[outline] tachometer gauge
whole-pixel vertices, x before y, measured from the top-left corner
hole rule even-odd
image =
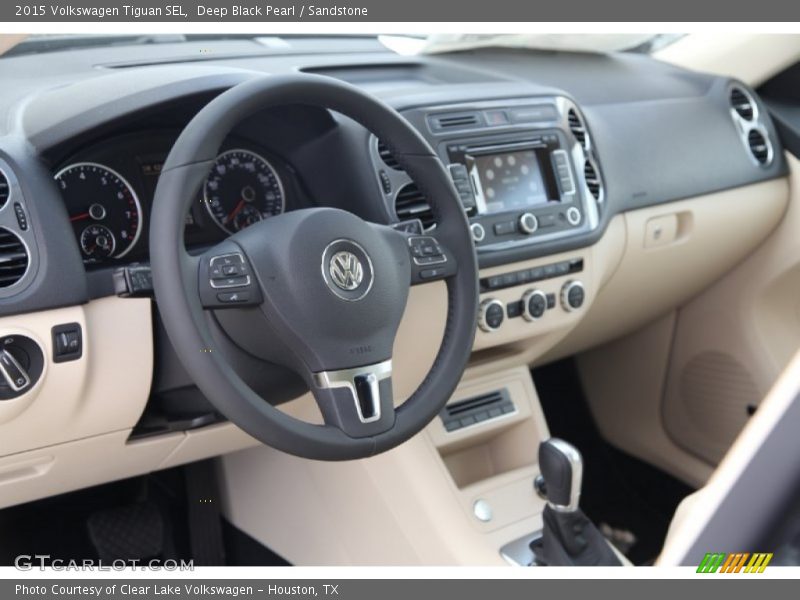
[[[69,165],[57,173],[55,178],[59,185],[71,221],[85,260],[96,261],[109,257],[120,258],[131,250],[140,236],[142,225],[140,202],[130,184],[114,170],[97,163],[83,162]]]
[[[242,149],[233,149],[219,155],[204,185],[204,202],[210,214],[219,227],[229,233],[233,233],[266,218],[280,214],[284,211],[284,192],[282,184],[275,170],[266,159],[253,152]]]

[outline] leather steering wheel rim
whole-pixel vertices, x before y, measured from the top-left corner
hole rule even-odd
[[[361,459],[390,449],[411,438],[436,417],[458,384],[471,352],[478,309],[477,262],[465,212],[445,168],[427,142],[403,117],[388,105],[350,85],[329,77],[302,75],[257,77],[223,92],[203,108],[184,129],[171,150],[160,175],[153,202],[150,231],[151,266],[156,300],[167,334],[188,374],[217,410],[256,439],[279,450],[302,457],[325,460]],[[198,259],[185,251],[183,237],[185,217],[218,154],[224,139],[240,121],[264,109],[289,105],[308,105],[336,111],[360,123],[383,141],[429,201],[438,225],[434,233],[458,268],[445,281],[449,297],[443,340],[431,369],[415,392],[395,411],[393,425],[387,431],[355,438],[333,425],[315,425],[295,419],[271,405],[247,386],[215,346],[207,312],[200,300],[198,290]]]

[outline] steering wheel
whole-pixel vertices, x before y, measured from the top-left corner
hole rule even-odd
[[[321,75],[261,76],[230,88],[205,106],[183,130],[166,159],[154,196],[150,233],[151,266],[156,300],[167,334],[190,377],[219,412],[262,443],[298,456],[326,460],[360,459],[391,449],[422,430],[441,410],[462,376],[473,344],[478,308],[477,261],[466,217],[456,191],[442,163],[419,133],[391,107],[350,85]],[[260,221],[242,230],[198,256],[187,253],[183,237],[186,215],[213,165],[224,138],[240,121],[264,109],[288,105],[308,105],[336,111],[358,122],[382,139],[431,204],[438,225],[432,233],[408,234],[388,226],[366,222],[350,212],[331,208],[301,209]],[[443,340],[431,369],[416,391],[396,409],[392,392],[392,347],[408,298],[410,285],[445,280],[449,302]],[[312,392],[324,420],[320,426],[295,419],[271,405],[248,386],[220,350],[219,337],[211,334],[217,325],[235,345],[257,355],[253,348],[271,347],[273,359],[299,374]]]

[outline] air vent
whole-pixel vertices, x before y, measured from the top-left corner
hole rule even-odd
[[[596,167],[591,160],[586,160],[584,166],[584,177],[587,187],[594,198],[599,202],[602,196],[602,184]]]
[[[24,275],[27,269],[29,260],[27,251],[24,244],[16,234],[5,228],[0,228],[0,288],[4,288],[9,287],[17,283]]]
[[[444,426],[447,431],[452,431],[514,412],[515,408],[506,389],[502,389],[447,405],[440,413],[440,417]]]
[[[4,173],[0,169],[0,210],[4,207],[8,200],[10,196],[10,185],[8,179]]]
[[[479,126],[481,123],[478,113],[472,112],[467,112],[463,113],[451,113],[431,116],[430,121],[431,125],[434,130],[448,130],[469,128]]]
[[[582,147],[586,150],[588,146],[586,129],[583,121],[575,109],[569,109],[568,114],[568,125],[573,135]]]
[[[379,140],[377,148],[380,157],[386,166],[392,169],[397,170],[402,170],[399,163],[384,142]]]
[[[771,149],[769,141],[762,132],[756,129],[751,129],[748,134],[748,145],[751,153],[757,162],[762,165],[766,165],[771,160]]]
[[[754,114],[754,105],[750,95],[740,88],[735,87],[731,89],[730,96],[730,100],[731,106],[741,118],[748,121],[752,121]]]
[[[413,219],[420,219],[425,229],[429,229],[436,223],[430,206],[424,195],[420,192],[416,185],[412,182],[407,184],[402,188],[398,192],[395,203],[395,211],[399,221],[403,221]]]

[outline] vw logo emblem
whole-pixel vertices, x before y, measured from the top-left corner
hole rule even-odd
[[[360,260],[356,255],[346,250],[335,253],[331,258],[329,264],[329,271],[331,279],[338,288],[346,291],[350,291],[354,290],[360,286],[364,278],[364,270]]]
[[[374,274],[373,265],[370,257],[362,246],[352,240],[342,238],[331,242],[325,249],[322,256],[322,275],[329,290],[341,299],[347,301],[358,301],[367,295],[371,289],[374,281]]]

